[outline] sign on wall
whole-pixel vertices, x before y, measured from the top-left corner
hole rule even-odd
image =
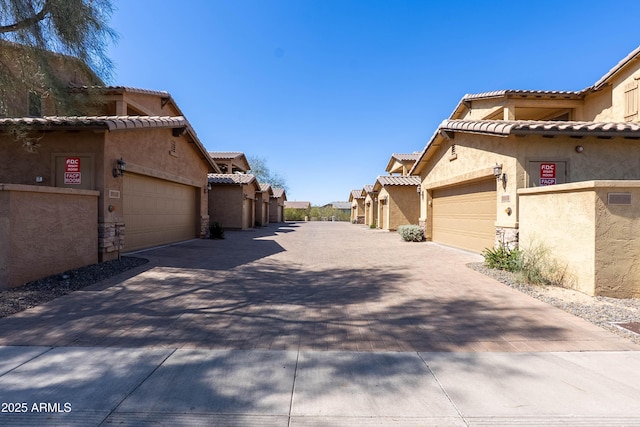
[[[80,157],[67,157],[65,163],[64,184],[73,185],[81,185],[81,176]]]
[[[551,185],[556,185],[556,163],[541,163],[540,167],[539,184],[540,186]]]

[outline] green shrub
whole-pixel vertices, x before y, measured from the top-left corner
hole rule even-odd
[[[420,242],[424,240],[424,230],[420,226],[416,225],[403,225],[398,227],[397,231],[401,236],[404,241],[416,242]]]
[[[488,268],[504,270],[511,272],[519,271],[521,268],[522,253],[518,248],[510,249],[505,245],[500,245],[499,247],[492,249],[486,248],[482,253],[485,259],[485,264]]]
[[[211,222],[209,225],[210,238],[213,239],[224,239],[224,230],[219,222]]]
[[[541,244],[535,244],[530,247],[522,251],[521,264],[518,272],[520,280],[528,283],[541,285],[564,286],[571,286],[566,275],[566,266],[561,266],[558,262],[550,256],[547,248]]]
[[[371,228],[369,229],[374,229],[376,228],[376,224],[375,223],[371,223],[369,227]]]

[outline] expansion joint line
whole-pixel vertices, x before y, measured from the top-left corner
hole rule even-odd
[[[426,361],[418,351],[417,353],[418,357],[422,360],[425,365],[442,391],[459,416],[461,420],[465,423],[466,426],[469,426],[469,424],[463,415],[460,410],[439,380],[435,374]]]
[[[294,371],[293,383],[292,385],[290,403],[288,417],[288,422],[287,427],[291,427],[292,415],[293,402],[296,382],[300,352],[300,346],[298,346]]]

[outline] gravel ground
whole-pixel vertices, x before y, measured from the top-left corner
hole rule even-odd
[[[83,288],[148,262],[145,258],[123,257],[120,259],[91,265],[34,281],[19,287],[0,291],[0,318],[16,313],[49,301],[58,297]]]
[[[524,293],[575,315],[640,344],[640,333],[635,333],[616,325],[618,323],[631,323],[640,328],[640,299],[620,299],[601,297],[591,297],[573,290],[555,287],[527,285],[518,281],[513,273],[486,268],[483,263],[474,263],[467,266]],[[121,259],[93,265],[66,272],[29,283],[21,287],[0,291],[0,317],[5,317],[49,301],[146,263],[146,259],[131,257],[122,257]]]
[[[483,263],[474,263],[467,266],[524,293],[563,310],[628,339],[640,345],[640,331],[636,328],[640,327],[640,299],[636,298],[630,299],[620,299],[604,297],[592,297],[574,290],[550,286],[543,286],[529,285],[518,281],[515,274],[500,270],[486,268]],[[636,329],[639,333],[635,333],[616,325],[616,323],[633,323],[632,328]]]

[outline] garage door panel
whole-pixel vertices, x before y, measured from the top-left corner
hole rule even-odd
[[[433,192],[432,228],[433,232],[433,241],[477,252],[481,252],[484,248],[493,246],[495,236],[496,204],[496,183],[494,179],[437,190]]]
[[[145,176],[127,173],[124,178],[124,194],[123,199],[125,226],[125,250],[134,250],[194,238],[195,234],[196,208],[196,192],[194,188],[184,185]]]

